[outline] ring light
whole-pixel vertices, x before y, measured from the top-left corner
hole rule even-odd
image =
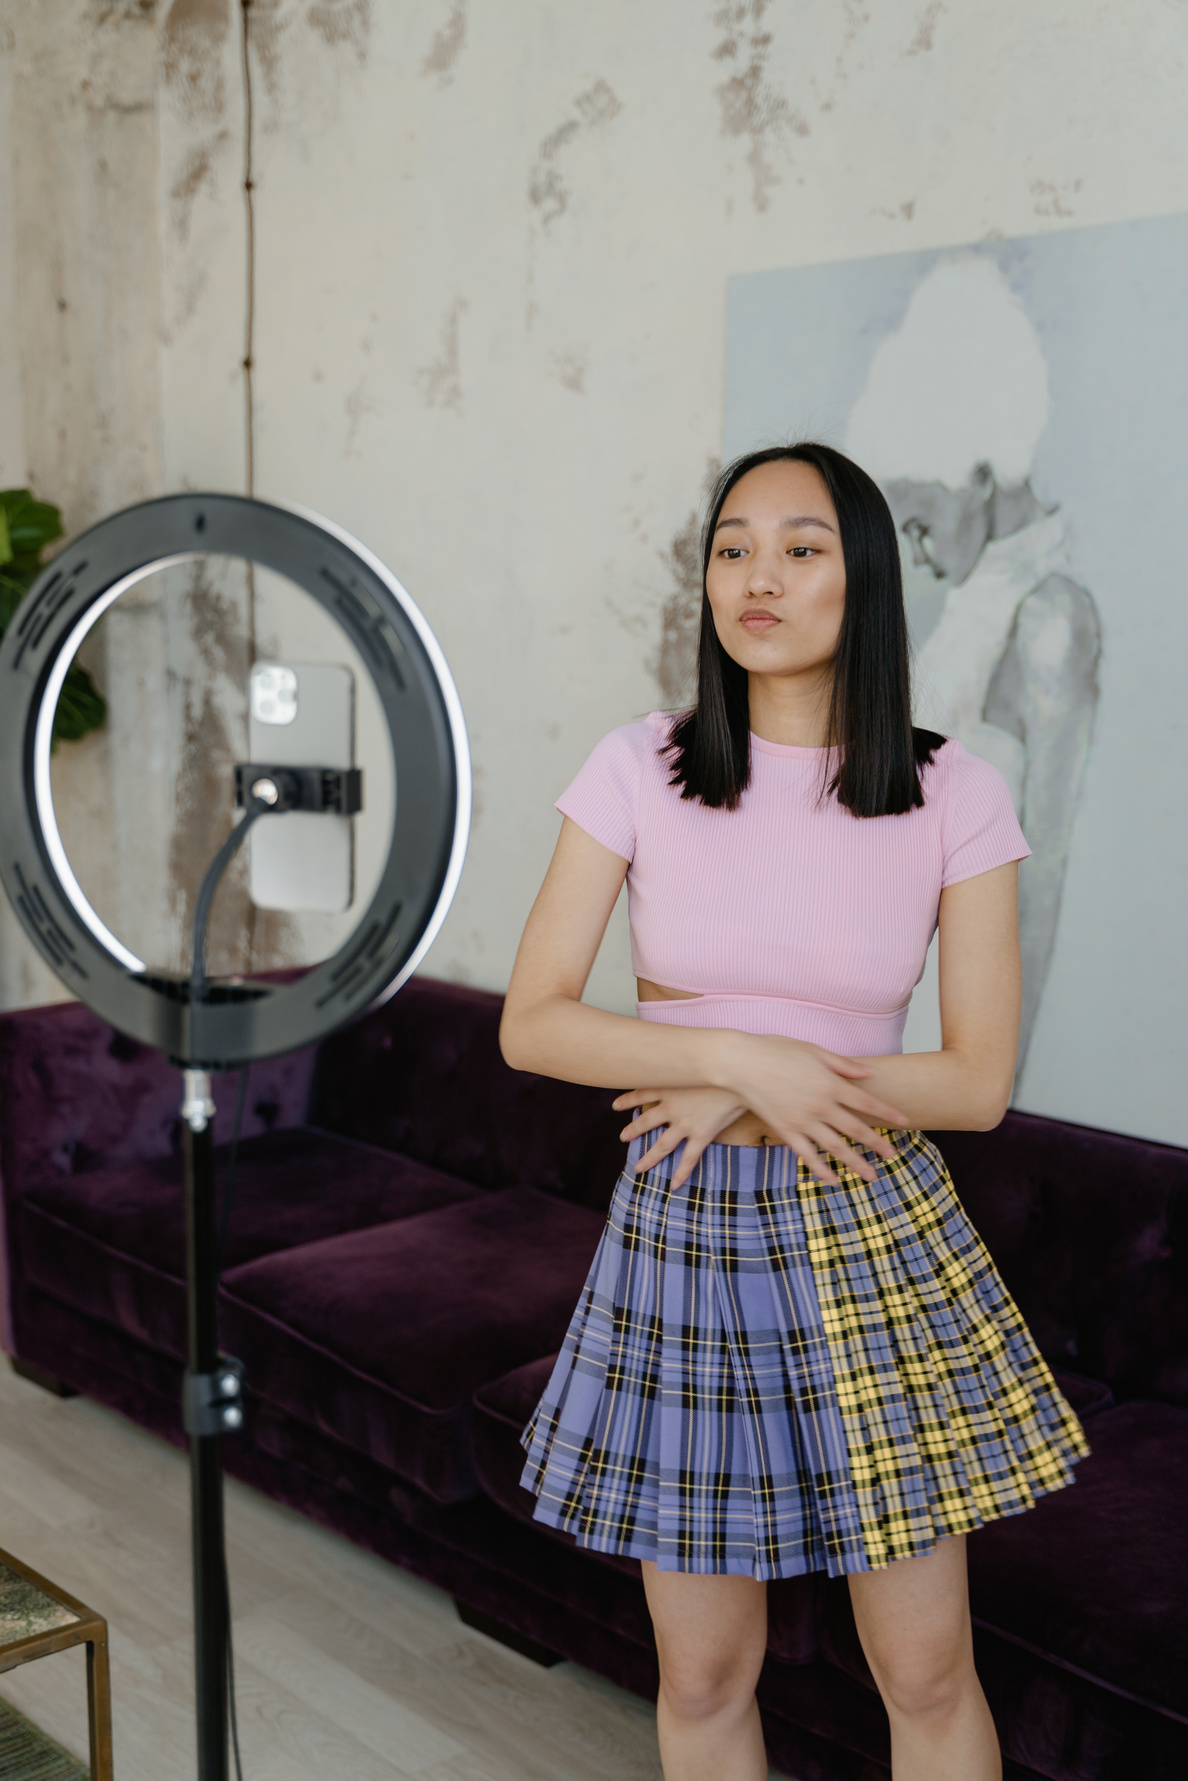
[[[179,494],[141,503],[104,519],[61,551],[20,605],[0,647],[0,876],[33,944],[69,989],[117,1029],[190,1065],[223,1069],[300,1048],[387,999],[412,973],[440,928],[460,878],[469,829],[471,782],[465,723],[454,683],[437,641],[408,593],[379,560],[342,529],[306,510],[223,494]],[[378,697],[390,739],[396,775],[395,817],[385,863],[370,903],[339,950],[292,983],[212,983],[200,1004],[190,1002],[188,980],[153,971],[107,928],[87,899],[67,859],[54,810],[50,774],[53,717],[67,668],[91,628],[120,595],[156,571],[208,554],[244,559],[282,574],[314,599],[353,641]]]
[[[198,1781],[226,1781],[230,1666],[229,1607],[224,1548],[221,1440],[243,1425],[243,1368],[219,1351],[217,1290],[220,1252],[209,1073],[300,1048],[389,998],[413,971],[438,932],[458,884],[468,836],[471,796],[470,762],[461,704],[440,648],[414,602],[381,562],[341,529],[311,512],[228,495],[181,494],[139,504],[105,519],[66,546],[21,602],[0,647],[0,878],[32,942],[66,986],[112,1026],[166,1054],[184,1070],[183,1146],[187,1233],[188,1364],[183,1388],[183,1420],[191,1455]],[[252,822],[267,819],[268,807],[358,808],[358,773],[242,763],[227,784],[228,813],[237,800],[246,810],[209,867],[196,906],[192,969],[186,977],[155,973],[106,927],[87,899],[67,859],[53,805],[50,760],[54,716],[68,666],[91,628],[120,595],[157,570],[210,554],[245,559],[286,576],[325,609],[353,642],[379,699],[392,749],[396,783],[392,833],[376,892],[339,951],[291,983],[211,982],[204,973],[205,918],[221,873]]]

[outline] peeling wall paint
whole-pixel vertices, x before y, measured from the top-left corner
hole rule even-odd
[[[366,62],[372,19],[372,0],[316,0],[307,13],[308,23],[330,49],[346,44],[353,48],[360,62]]]
[[[462,401],[460,333],[461,319],[468,306],[466,298],[456,298],[441,323],[439,352],[435,358],[415,372],[426,408],[441,408],[461,412]]]
[[[572,192],[562,173],[564,151],[582,132],[608,125],[622,110],[621,102],[605,79],[599,79],[576,97],[570,115],[548,133],[538,149],[528,186],[529,202],[537,212],[544,228],[548,229],[568,208]]]
[[[225,108],[225,77],[221,54],[233,27],[233,0],[171,0],[161,31],[161,66],[165,81],[193,121],[208,122],[221,116]]]
[[[791,104],[787,96],[768,77],[768,65],[774,33],[763,26],[772,0],[731,0],[717,9],[713,17],[724,33],[713,52],[715,60],[729,63],[735,69],[715,88],[721,111],[721,128],[723,136],[748,139],[747,163],[751,171],[751,198],[757,212],[769,207],[771,188],[780,181],[777,161],[790,158],[789,137],[809,137],[810,127],[802,112]]]
[[[422,65],[422,73],[437,76],[441,85],[448,85],[452,80],[457,62],[466,44],[467,0],[453,0],[447,20],[435,33],[429,50]]]

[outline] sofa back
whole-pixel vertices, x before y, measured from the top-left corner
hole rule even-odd
[[[1050,1362],[1107,1382],[1118,1398],[1149,1397],[1188,1407],[1188,1150],[1012,1112],[994,1132],[934,1133],[966,1206]],[[251,1067],[244,1135],[308,1122],[397,1151],[488,1189],[525,1184],[594,1208],[605,1209],[622,1164],[621,1117],[609,1109],[613,1094],[510,1070],[498,1051],[499,996],[461,986],[415,977],[382,1009],[312,1048]],[[161,1055],[122,1037],[78,1003],[0,1014],[0,1195],[8,1203],[39,1181],[179,1152],[180,1077]],[[229,1138],[235,1097],[234,1077],[215,1078],[216,1140]]]
[[[1188,1407],[1188,1151],[1013,1111],[994,1132],[931,1133],[950,1167],[959,1194],[1049,1362],[1109,1383],[1117,1398],[1146,1397]]]
[[[80,1003],[64,1003],[0,1014],[0,1182],[9,1201],[37,1181],[181,1153],[181,1076],[160,1053],[118,1033]],[[244,1135],[300,1124],[304,1118],[315,1054],[310,1050],[252,1065],[244,1122]],[[214,1078],[216,1141],[230,1138],[236,1094],[236,1079],[231,1075]]]
[[[309,1123],[399,1152],[489,1190],[524,1185],[604,1211],[627,1153],[617,1135],[626,1121],[610,1109],[615,1091],[589,1088],[513,1070],[503,1061],[497,1041],[503,999],[489,992],[415,976],[380,1010],[321,1042],[310,1100]]]

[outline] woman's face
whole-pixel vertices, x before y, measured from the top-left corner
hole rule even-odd
[[[793,676],[826,672],[835,658],[845,604],[846,577],[837,515],[820,472],[805,462],[783,460],[761,465],[744,475],[726,497],[714,534],[706,585],[718,637],[728,654],[751,674]]]

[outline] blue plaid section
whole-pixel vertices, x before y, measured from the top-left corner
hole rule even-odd
[[[638,1178],[629,1167],[651,1140],[636,1141],[612,1202],[605,1232],[550,1383],[524,1439],[529,1454],[523,1482],[538,1495],[537,1517],[597,1550],[653,1559],[661,1569],[774,1578],[823,1568],[836,1573],[863,1566],[862,1531],[792,1167],[786,1150],[712,1146],[688,1183],[672,1192],[673,1157]]]
[[[838,1576],[932,1548],[938,1539],[1029,1506],[1038,1494],[1068,1482],[1085,1442],[952,1190],[939,1156],[918,1134],[900,1135],[899,1153],[871,1186],[845,1171],[839,1188],[821,1188],[784,1148],[709,1147],[688,1184],[672,1191],[673,1157],[639,1177],[632,1167],[652,1139],[636,1140],[616,1189],[604,1234],[549,1385],[525,1434],[524,1485],[537,1494],[537,1518],[596,1550],[654,1560],[664,1570],[774,1578],[821,1569]]]

